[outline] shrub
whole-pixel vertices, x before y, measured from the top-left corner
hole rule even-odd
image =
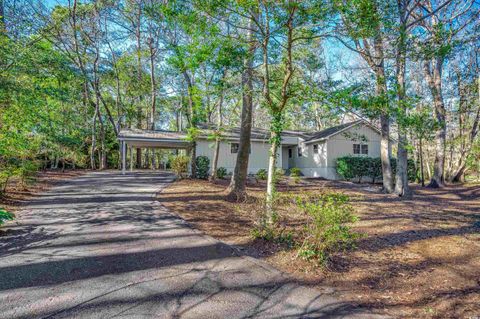
[[[284,170],[280,168],[276,168],[275,172],[273,176],[273,182],[276,183],[281,180],[281,178],[285,175],[285,171]],[[268,178],[268,171],[265,169],[260,169],[256,174],[255,176],[257,180],[267,180]]]
[[[290,176],[293,177],[297,177],[301,176],[301,170],[299,168],[295,167],[291,168],[290,169]]]
[[[368,167],[367,172],[368,174],[366,175],[372,178],[372,183],[375,183],[375,181],[382,178],[382,167],[381,160],[378,156],[378,158],[371,158]]]
[[[174,157],[173,157],[171,161],[171,167],[173,171],[174,171],[179,178],[184,178],[188,172],[188,166],[191,158],[185,155],[179,155]]]
[[[0,209],[0,226],[4,224],[6,222],[4,221],[13,220],[15,216],[13,213],[12,213],[5,210],[1,208]]]
[[[376,158],[361,156],[345,156],[337,159],[336,168],[337,173],[343,178],[349,180],[357,178],[360,183],[363,176],[372,178],[372,182],[382,178],[382,171],[381,160],[380,158]],[[408,161],[408,171],[407,173],[410,181],[414,181],[416,174],[414,161],[410,159]],[[391,158],[392,173],[395,174],[396,170],[396,158]]]
[[[198,156],[196,159],[196,178],[202,179],[206,179],[208,178],[208,174],[210,161],[208,157],[204,156]]]
[[[260,239],[277,243],[285,244],[289,247],[293,247],[295,244],[294,236],[291,230],[287,230],[283,219],[279,212],[279,208],[280,208],[291,202],[292,197],[288,194],[282,194],[274,191],[272,201],[272,205],[273,211],[269,213],[270,218],[267,217],[267,210],[265,198],[252,198],[254,204],[251,209],[251,213],[254,217],[256,221],[250,232],[251,236],[255,239]]]
[[[278,183],[284,176],[285,175],[285,171],[284,170],[280,168],[276,168],[273,177],[273,181],[274,183]]]
[[[222,179],[226,178],[227,172],[226,168],[222,167],[219,167],[216,172],[217,178]]]
[[[260,169],[256,174],[256,178],[260,180],[266,180],[268,176],[268,173],[266,169]]]
[[[308,222],[305,228],[305,235],[302,243],[298,251],[298,256],[310,260],[314,259],[323,264],[327,263],[332,253],[355,247],[355,243],[361,234],[354,233],[347,224],[355,222],[359,219],[353,213],[353,208],[349,203],[349,198],[347,195],[332,192],[313,196],[297,196],[296,201],[297,207],[308,216]]]
[[[359,182],[361,182],[362,177],[369,175],[369,166],[371,158],[367,157],[346,156],[337,159],[337,172],[342,178],[349,179],[358,178]]]

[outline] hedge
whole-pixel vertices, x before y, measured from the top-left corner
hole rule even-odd
[[[208,177],[208,172],[210,168],[209,165],[210,165],[210,161],[208,157],[204,156],[199,156],[197,157],[196,158],[196,178],[201,179],[207,179]]]
[[[349,180],[357,178],[360,183],[363,177],[367,177],[371,178],[373,183],[382,178],[382,171],[381,160],[380,158],[376,158],[361,156],[345,156],[337,159],[336,164],[336,172],[343,178]],[[410,181],[414,181],[416,176],[414,161],[408,158],[408,177]],[[391,158],[392,171],[394,175],[396,171],[396,158]]]

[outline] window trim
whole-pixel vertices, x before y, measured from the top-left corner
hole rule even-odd
[[[313,154],[319,154],[319,144],[313,144]]]
[[[368,144],[360,143],[354,143],[352,147],[353,147],[353,154],[356,155],[368,155],[369,150],[368,149]],[[366,152],[363,151],[367,150],[366,151]],[[357,150],[358,152],[355,151]]]
[[[364,155],[368,155],[368,144],[361,144],[360,149],[361,154]],[[366,150],[366,152],[363,151]]]

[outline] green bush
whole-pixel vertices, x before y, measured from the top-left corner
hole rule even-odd
[[[284,176],[285,175],[285,171],[284,170],[280,168],[276,168],[273,177],[273,181],[274,183],[278,183]]]
[[[370,177],[373,182],[382,178],[382,170],[381,159],[363,156],[345,156],[337,159],[336,168],[337,173],[343,178],[348,180],[357,179],[360,183],[363,177]],[[416,174],[414,161],[408,158],[408,176],[410,181],[414,181]],[[396,171],[396,158],[391,158],[392,171],[394,175]]]
[[[204,156],[198,156],[196,159],[195,163],[196,165],[196,178],[201,179],[206,179],[208,178],[208,174],[210,161],[208,157]]]
[[[268,174],[267,170],[265,169],[260,169],[256,174],[256,178],[259,180],[267,180]]]
[[[222,167],[219,167],[216,172],[217,178],[222,179],[226,178],[227,172],[226,168]]]
[[[359,238],[360,234],[353,232],[347,224],[356,222],[358,219],[353,213],[353,208],[349,203],[349,196],[334,192],[311,196],[299,196],[295,199],[298,208],[308,216],[308,222],[305,228],[305,233],[303,241],[298,251],[298,256],[310,260],[314,259],[321,263],[325,264],[329,259],[332,253],[346,250],[355,247],[356,240]]]
[[[370,158],[369,160],[367,172],[368,172],[367,176],[371,178],[372,178],[372,183],[375,183],[375,181],[381,179],[383,174],[382,173],[382,167],[381,160],[378,156],[377,158]]]
[[[0,226],[4,224],[6,222],[4,221],[13,220],[15,216],[14,214],[7,211],[1,208],[0,209]]]
[[[191,158],[185,155],[177,155],[179,156],[174,156],[171,160],[171,167],[172,169],[176,174],[179,178],[184,178],[188,172],[188,166]]]
[[[284,175],[285,175],[285,171],[284,170],[280,168],[276,168],[275,172],[273,176],[273,182],[276,183],[281,180]],[[267,180],[268,178],[268,171],[265,169],[260,169],[255,175],[257,180]]]
[[[360,183],[363,176],[369,176],[370,171],[369,167],[372,158],[363,156],[359,157],[355,156],[344,156],[346,157],[341,157],[337,159],[337,164],[336,168],[339,175],[345,179],[351,179],[358,178]]]
[[[290,176],[293,177],[297,177],[301,176],[301,172],[300,168],[294,167],[292,168],[290,168]]]

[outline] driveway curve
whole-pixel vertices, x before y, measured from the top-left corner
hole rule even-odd
[[[6,227],[6,235],[0,237],[0,318],[265,318],[373,318],[372,314],[342,302],[317,290],[300,285],[261,261],[243,256],[233,248],[190,228],[184,221],[168,211],[155,198],[155,194],[174,180],[171,174],[163,172],[139,172],[122,175],[117,172],[92,172],[65,182],[38,196],[18,213],[20,219]]]

